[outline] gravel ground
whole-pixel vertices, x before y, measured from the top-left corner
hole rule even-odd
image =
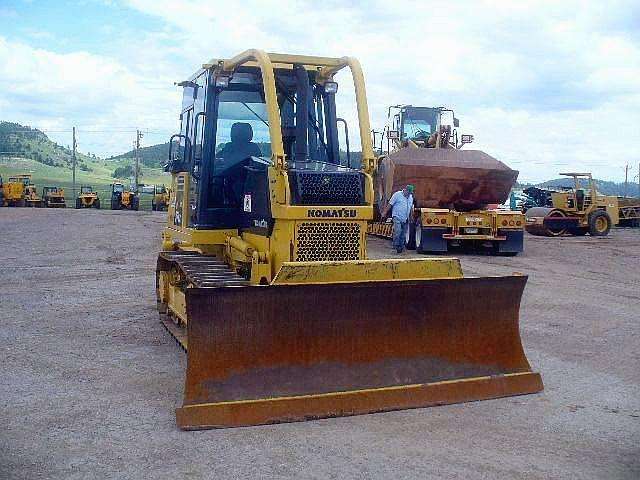
[[[530,275],[521,310],[521,328],[526,351],[534,368],[542,373],[546,388],[542,394],[441,407],[290,424],[184,433],[175,427],[174,408],[181,403],[185,356],[156,320],[153,273],[164,217],[162,213],[23,209],[0,209],[0,341],[4,367],[1,385],[0,478],[135,478],[428,478],[594,478],[640,479],[640,230],[614,229],[607,238],[526,238],[526,253],[516,258],[462,256],[465,273],[479,275],[523,272]],[[373,257],[391,255],[386,241],[372,238],[369,249]]]

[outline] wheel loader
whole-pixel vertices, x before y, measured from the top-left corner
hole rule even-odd
[[[137,192],[125,187],[122,183],[115,182],[111,186],[111,210],[120,210],[124,209],[137,211],[139,208],[139,197]]]
[[[170,193],[168,189],[163,185],[154,185],[154,189],[152,203],[152,211],[167,211],[168,206],[170,198]]]
[[[459,122],[451,109],[440,107],[423,107],[408,105],[395,105],[388,108],[388,120],[379,145],[380,157],[374,179],[376,198],[373,222],[369,226],[369,233],[388,238],[392,237],[392,225],[381,218],[393,193],[411,183],[415,187],[414,202],[416,207],[407,229],[406,247],[421,253],[445,253],[452,249],[480,250],[497,255],[513,256],[523,251],[524,217],[520,212],[502,211],[488,205],[498,205],[506,201],[519,173],[486,153],[476,150],[462,150],[463,146],[473,142],[473,135],[458,135]]]
[[[597,192],[596,184],[592,177],[591,173],[581,173],[572,172],[559,174],[573,178],[574,187],[562,191],[538,192],[538,196],[543,198],[546,206],[538,206],[529,208],[525,213],[526,229],[528,233],[540,236],[559,236],[567,234],[578,236],[582,236],[588,233],[592,236],[607,236],[614,225],[631,224],[640,220],[640,200],[628,199],[602,195]]]
[[[470,278],[463,275],[458,258],[367,259],[366,224],[372,219],[374,197],[372,175],[375,169],[364,80],[360,65],[355,58],[325,58],[248,50],[232,58],[211,60],[181,85],[184,89],[180,132],[171,137],[167,171],[172,174],[172,196],[155,274],[161,322],[188,354],[183,406],[176,410],[177,424],[182,429],[221,428],[306,420],[430,406],[533,393],[543,389],[541,377],[530,368],[519,335],[519,305],[527,277],[522,275]],[[354,83],[362,162],[360,170],[340,166],[340,152],[348,147],[339,141],[336,73],[348,68]]]
[[[66,208],[66,203],[63,189],[59,187],[55,186],[49,186],[43,187],[42,200],[45,207],[50,208]]]
[[[93,190],[92,186],[88,185],[81,185],[80,191],[76,200],[75,209],[87,208],[91,208],[100,209],[100,200],[97,192]]]

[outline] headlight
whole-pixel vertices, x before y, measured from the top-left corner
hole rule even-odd
[[[329,81],[324,84],[325,93],[333,94],[337,93],[338,89],[338,85],[337,82],[335,82]]]

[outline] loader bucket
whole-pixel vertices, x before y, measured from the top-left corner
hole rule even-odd
[[[191,288],[187,290],[188,336],[188,360],[183,407],[177,409],[177,424],[182,429],[197,429],[265,424],[369,413],[463,402],[539,392],[543,388],[540,375],[532,372],[521,345],[518,322],[519,307],[526,276],[501,277],[287,285],[214,288]]]

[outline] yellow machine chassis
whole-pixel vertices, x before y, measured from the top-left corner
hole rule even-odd
[[[273,157],[268,172],[273,229],[268,237],[236,229],[204,230],[189,228],[191,187],[189,172],[175,172],[156,278],[159,310],[165,326],[188,352],[184,405],[176,410],[178,427],[185,429],[242,426],[376,412],[532,393],[543,389],[539,374],[532,372],[521,345],[518,327],[519,302],[527,279],[520,275],[482,279],[464,278],[458,259],[367,260],[366,247],[367,222],[373,218],[373,184],[371,176],[375,168],[363,74],[358,61],[352,58],[329,58],[274,54],[251,49],[227,60],[213,60],[203,67],[212,68],[219,74],[232,73],[240,64],[261,69]],[[273,68],[292,68],[296,63],[319,72],[320,81],[329,81],[338,70],[349,66],[354,80],[360,132],[366,206],[341,206],[292,206]],[[322,235],[323,229],[354,229],[345,237]],[[304,259],[314,252],[310,236],[327,258]],[[303,233],[306,227],[318,226],[317,237]],[[460,298],[465,298],[465,308],[459,308]]]

